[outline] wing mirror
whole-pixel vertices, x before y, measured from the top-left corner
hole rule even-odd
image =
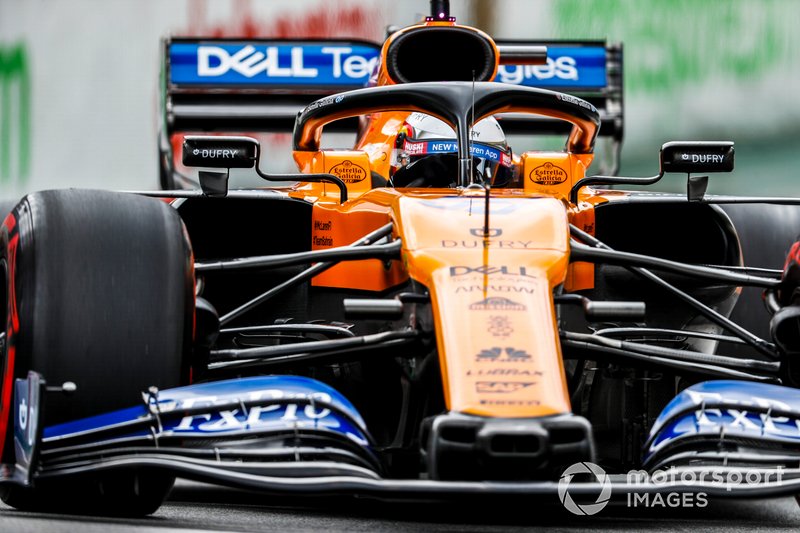
[[[228,192],[230,168],[254,168],[256,173],[263,179],[269,181],[288,181],[330,182],[337,186],[340,192],[340,202],[344,203],[347,199],[347,189],[345,183],[339,178],[331,174],[266,174],[259,169],[260,155],[260,144],[256,139],[242,136],[185,136],[182,149],[182,161],[185,166],[224,169],[224,172],[202,170],[198,172],[201,188],[205,196],[225,197]]]
[[[219,168],[253,168],[256,164],[259,154],[259,143],[254,139],[247,137],[221,136],[185,136],[183,144],[183,164],[187,166]]]
[[[675,172],[687,173],[687,197],[690,202],[701,201],[705,195],[708,185],[708,176],[694,176],[690,174],[701,172],[707,173],[731,172],[734,167],[734,146],[732,141],[672,141],[662,145],[660,156],[660,173]]]
[[[702,141],[692,142],[674,141],[665,143],[661,148],[660,157],[660,166],[662,174],[667,172],[686,173],[695,173],[702,172],[706,173],[731,172],[734,167],[734,147],[733,142],[725,141],[712,141],[708,142]]]
[[[729,141],[672,141],[662,145],[660,156],[660,171],[658,175],[650,177],[592,176],[579,180],[570,191],[570,199],[571,203],[577,203],[580,188],[587,185],[596,184],[651,185],[659,181],[667,172],[680,172],[689,174],[687,186],[687,197],[690,202],[702,201],[707,189],[708,181],[708,176],[697,176],[692,173],[732,172],[734,165],[734,143]]]
[[[227,136],[185,136],[183,142],[182,161],[185,166],[192,167],[223,168],[226,172],[206,171],[199,171],[198,175],[203,193],[208,196],[226,196],[228,189],[229,169],[234,168],[255,168],[258,162],[260,151],[258,141],[249,137]]]

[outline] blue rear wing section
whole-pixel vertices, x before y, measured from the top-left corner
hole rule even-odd
[[[171,134],[190,131],[255,132],[291,132],[298,112],[313,101],[324,96],[366,86],[379,60],[381,45],[365,41],[343,40],[249,40],[174,38],[163,42],[161,151],[164,156],[169,155]],[[498,45],[544,45],[548,50],[547,63],[542,65],[524,65],[506,64],[502,59],[495,82],[551,89],[576,95],[590,102],[599,110],[603,124],[599,134],[613,139],[618,151],[622,139],[623,125],[622,46],[598,41],[496,41]],[[506,133],[520,132],[527,134],[566,134],[571,127],[566,122],[528,115],[500,115],[499,119]],[[328,125],[325,131],[336,130],[355,131],[356,120],[344,120]]]
[[[186,87],[205,88],[245,88],[272,91],[287,89],[324,91],[347,90],[364,87],[378,60],[380,50],[377,44],[353,42],[297,42],[261,41],[257,42],[173,42],[168,45],[169,65],[169,83],[174,88]]]
[[[607,65],[609,60],[605,43],[588,43],[565,45],[554,45],[546,43],[527,43],[513,43],[516,44],[541,44],[547,47],[548,60],[545,65],[513,65],[500,64],[496,78],[492,81],[510,84],[558,90],[563,92],[602,91],[609,86]],[[508,44],[499,41],[498,44]]]
[[[379,59],[380,49],[377,44],[350,42],[290,42],[272,41],[242,42],[172,42],[168,45],[169,83],[174,88],[186,87],[205,88],[253,88],[268,91],[290,88],[299,89],[346,90],[364,87]],[[607,50],[604,43],[577,43],[566,45],[548,46],[548,59],[545,65],[501,65],[493,81],[524,86],[579,91],[600,91],[609,86],[607,67]]]

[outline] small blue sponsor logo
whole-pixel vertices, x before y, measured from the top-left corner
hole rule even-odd
[[[458,149],[457,142],[448,140],[435,141],[405,141],[403,145],[403,150],[410,155],[419,155],[449,153],[456,153]],[[511,157],[505,152],[491,146],[478,143],[470,143],[470,154],[475,157],[500,163],[504,166],[511,166]]]

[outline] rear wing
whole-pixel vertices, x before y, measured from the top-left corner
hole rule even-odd
[[[364,41],[324,40],[282,40],[178,39],[164,40],[162,73],[164,122],[168,133],[203,130],[228,131],[291,131],[297,113],[313,101],[324,96],[365,86],[380,53],[380,45]]]
[[[503,47],[519,45],[547,46],[547,63],[543,65],[523,65],[503,64],[502,57],[497,76],[494,81],[547,89],[567,93],[581,98],[593,104],[600,114],[602,124],[597,136],[610,140],[610,149],[606,155],[608,160],[600,161],[600,174],[615,175],[618,170],[624,130],[623,51],[622,43],[608,43],[604,41],[511,41],[495,40],[502,54]],[[569,123],[559,120],[527,115],[521,116],[506,114],[497,117],[506,133],[547,134],[568,134],[571,127]]]
[[[548,89],[578,96],[592,103],[598,109],[603,123],[599,135],[622,140],[623,124],[623,88],[622,69],[623,53],[621,44],[608,44],[602,41],[495,41],[501,51],[507,46],[547,46],[547,63],[543,65],[524,65],[500,64],[495,81],[511,84]],[[549,121],[554,127],[548,127],[548,122],[534,117],[523,119],[526,129],[536,125],[536,133],[569,132],[569,124],[560,129],[554,125],[563,121]],[[514,121],[507,115],[505,124]]]
[[[366,86],[380,55],[381,45],[369,41],[346,40],[207,39],[173,38],[163,41],[160,150],[162,158],[162,177],[173,172],[171,140],[175,133],[212,131],[229,132],[291,132],[297,113],[311,102],[325,96]],[[580,96],[596,106],[603,122],[598,135],[611,138],[615,146],[612,170],[616,170],[623,130],[622,46],[598,41],[496,41],[501,54],[501,63],[494,81],[556,90]],[[506,131],[530,134],[552,134],[569,133],[569,124],[553,119],[508,114],[498,117]],[[547,63],[542,65],[524,65],[506,64],[502,57],[504,51],[520,45],[543,45],[548,47]],[[355,131],[356,120],[331,124],[332,128]]]

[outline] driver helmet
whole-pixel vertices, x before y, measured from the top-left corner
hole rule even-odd
[[[455,187],[457,173],[457,142],[455,130],[441,120],[423,113],[411,113],[400,128],[392,154],[390,184],[395,187]],[[478,121],[472,128],[470,149],[473,157],[473,176],[476,181],[489,184],[494,187],[503,187],[508,185],[513,177],[512,153],[507,144],[503,130],[493,116]]]

